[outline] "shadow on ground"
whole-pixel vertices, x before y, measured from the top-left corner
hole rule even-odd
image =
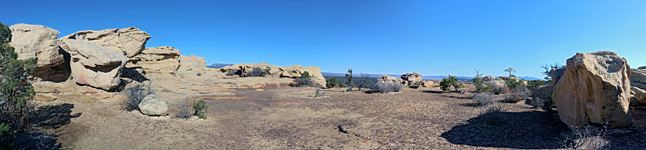
[[[454,144],[460,144],[474,146],[522,149],[551,149],[562,148],[559,140],[561,133],[569,131],[566,125],[561,122],[552,112],[533,111],[531,112],[500,112],[486,113],[475,118],[469,119],[467,124],[455,126],[450,130],[442,134],[441,137]]]
[[[61,104],[57,105],[53,105],[41,106],[30,114],[31,119],[30,120],[37,129],[41,130],[52,129],[56,129],[68,124],[71,122],[71,118],[75,118],[80,116],[80,113],[72,114],[73,104]],[[60,149],[61,145],[57,143],[57,136],[50,134],[41,132],[37,130],[36,132],[20,133],[16,133],[16,139],[13,144],[15,149]]]

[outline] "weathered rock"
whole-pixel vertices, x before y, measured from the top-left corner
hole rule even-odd
[[[625,59],[619,56],[614,52],[603,51],[591,53],[578,53],[573,57],[567,60],[567,64],[564,72],[557,81],[554,87],[553,100],[557,106],[560,118],[566,124],[572,126],[581,126],[589,122],[599,124],[607,121],[611,126],[620,127],[627,127],[632,125],[632,119],[629,107],[630,99],[630,85],[628,80],[630,67]]]
[[[168,104],[164,101],[162,100],[154,94],[151,94],[147,96],[138,104],[139,110],[140,110],[142,114],[150,116],[163,116],[168,115]]]
[[[10,27],[12,34],[11,44],[15,49],[15,50],[18,55],[18,59],[24,60],[30,58],[37,58],[37,67],[49,67],[56,66],[62,64],[64,60],[63,55],[59,51],[59,44],[56,39],[60,32],[51,28],[45,26],[39,25],[19,24],[15,24]]]
[[[483,79],[485,80],[483,81],[489,81],[497,79],[493,76],[491,75],[487,76],[486,75]]]
[[[545,86],[538,88],[532,91],[531,96],[532,97],[535,99],[538,98],[544,99],[545,100],[550,99],[553,93],[553,86]]]
[[[148,48],[144,49],[141,53],[131,58],[130,61],[126,66],[130,68],[131,67],[142,67],[145,73],[166,73],[175,74],[180,66],[180,51],[172,47],[166,46],[161,47],[156,47]]]
[[[248,73],[252,72],[255,68],[255,70],[259,70],[263,72],[267,71],[269,73],[264,76],[265,77],[280,77],[282,72],[281,67],[280,67],[273,65],[269,65],[269,64],[265,62],[266,63],[259,63],[241,64],[237,64],[220,68],[219,70],[224,73],[228,73],[230,75],[237,75],[242,77],[253,76]]]
[[[636,87],[631,87],[631,90],[634,94],[634,98],[635,96],[636,100],[643,104],[646,104],[646,90]]]
[[[642,67],[638,67],[638,69],[646,70],[646,66],[640,66]]]
[[[401,84],[403,83],[403,79],[398,78],[387,75],[382,75],[382,76],[379,80],[378,78],[378,82],[392,82]]]
[[[74,40],[61,40],[61,48],[70,53],[71,57],[70,68],[71,66],[71,75],[76,83],[90,86],[106,90],[109,90],[119,85],[121,74],[125,65],[128,61],[128,58],[121,54],[107,49],[92,43],[86,41]]]
[[[72,39],[88,41],[116,52],[122,53],[128,57],[132,57],[140,53],[145,47],[146,41],[152,37],[149,34],[134,27],[128,27],[130,28],[114,29],[107,29],[99,31],[88,30],[86,31],[80,31],[66,36],[62,39]]]
[[[631,69],[630,80],[631,82],[646,83],[646,70],[640,69]]]
[[[418,73],[414,72],[415,73],[408,73],[401,75],[401,79],[409,86],[415,85],[419,85],[423,84],[424,80],[422,79],[422,75]]]
[[[192,72],[190,73],[199,72],[203,72],[206,68],[206,63],[205,58],[201,57],[196,57],[198,56],[192,55],[188,56],[180,55],[180,63],[179,67],[178,72],[183,73]]]
[[[294,65],[290,66],[282,67],[280,68],[282,72],[281,76],[284,77],[296,78],[301,77],[302,71],[301,73],[302,66],[300,65]]]
[[[315,66],[309,66],[311,67],[306,67],[302,68],[302,73],[306,72],[306,71],[308,72],[310,76],[312,81],[320,86],[324,86],[326,85],[326,81],[321,72],[320,68]]]

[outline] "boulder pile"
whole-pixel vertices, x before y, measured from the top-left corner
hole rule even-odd
[[[629,107],[630,91],[631,88],[629,79],[630,73],[630,67],[627,62],[623,57],[619,57],[616,52],[604,51],[590,53],[578,53],[573,57],[567,60],[567,64],[565,68],[556,72],[551,74],[554,84],[552,98],[556,105],[561,120],[568,125],[577,127],[589,123],[602,124],[607,122],[610,126],[619,127],[628,127],[632,125],[632,119]]]

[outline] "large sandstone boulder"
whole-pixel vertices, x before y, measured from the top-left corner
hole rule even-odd
[[[124,67],[129,59],[120,53],[112,51],[95,44],[86,41],[74,40],[61,40],[61,48],[71,54],[71,60],[70,64],[71,70],[71,75],[75,82],[79,84],[86,85],[106,90],[112,89],[118,86],[120,82],[120,77]]]
[[[628,62],[622,57],[619,57],[615,52],[603,51],[591,53],[578,53],[573,57],[567,60],[567,64],[563,73],[554,85],[554,91],[552,97],[558,110],[560,118],[563,122],[570,126],[581,126],[589,122],[592,123],[600,124],[606,121],[612,126],[619,127],[628,127],[632,125],[632,119],[629,107],[630,99],[630,84],[628,79],[630,75]]]
[[[398,78],[387,75],[382,75],[382,76],[379,80],[378,78],[378,82],[382,82],[386,83],[391,82],[402,84],[403,83],[403,79]]]
[[[188,56],[180,55],[180,63],[179,67],[178,72],[182,73],[186,73],[188,72],[192,73],[197,72],[203,72],[206,68],[206,63],[205,58],[201,57],[196,57],[198,56],[192,55]]]
[[[130,62],[125,66],[129,67],[142,67],[145,73],[166,73],[175,74],[180,66],[180,51],[173,47],[165,46],[160,47],[153,47],[144,49],[141,53],[131,58],[130,57]]]
[[[37,58],[37,67],[50,67],[59,65],[64,62],[63,54],[59,53],[59,45],[57,40],[56,40],[59,34],[59,31],[40,25],[18,24],[10,26],[12,34],[11,44],[15,49],[15,51],[18,55],[18,59],[24,60],[30,58]]]
[[[270,75],[264,77],[278,77],[297,78],[301,77],[304,72],[308,72],[313,82],[322,86],[326,85],[325,79],[321,73],[320,68],[315,66],[307,67],[303,67],[300,65],[295,65],[283,67],[279,67],[274,65],[270,65],[267,63],[254,63],[250,64],[236,64],[232,66],[223,67],[219,70],[230,75],[237,75],[241,77],[247,77],[248,73],[255,69],[263,70],[268,69]]]
[[[415,73],[408,73],[401,75],[401,79],[405,81],[403,82],[409,86],[416,85],[418,85],[423,84],[424,80],[422,79],[422,75],[418,73],[414,72]]]
[[[107,29],[99,31],[88,30],[86,31],[80,31],[64,37],[61,39],[74,39],[79,40],[88,41],[113,51],[121,53],[129,57],[133,57],[141,52],[145,47],[146,41],[152,37],[146,32],[134,27],[128,27],[130,28],[114,29]]]
[[[290,66],[282,67],[280,69],[282,72],[281,76],[284,77],[296,78],[301,77],[302,71],[301,73],[302,66],[300,65],[294,65]]]
[[[154,94],[149,94],[151,95],[146,96],[138,105],[139,110],[144,114],[150,116],[163,116],[168,115],[168,104],[164,101]]]

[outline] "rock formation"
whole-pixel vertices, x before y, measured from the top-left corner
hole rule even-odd
[[[630,96],[629,89],[631,88],[628,79],[630,75],[629,66],[625,58],[619,57],[615,52],[603,51],[591,53],[578,53],[573,57],[567,60],[566,68],[559,78],[557,73],[553,78],[555,83],[552,97],[557,107],[560,118],[563,122],[570,126],[581,126],[589,122],[599,124],[607,121],[611,126],[620,127],[627,127],[632,125],[632,119],[629,107]]]
[[[420,85],[424,83],[424,80],[422,79],[422,75],[418,73],[414,72],[415,73],[409,73],[403,74],[402,73],[401,78],[404,82],[402,83],[409,86],[417,85]]]
[[[646,67],[639,67],[642,69],[631,69],[630,79],[631,91],[633,92],[636,99],[640,104],[646,104]]]
[[[322,86],[324,86],[326,83],[325,79],[321,73],[320,68],[315,66],[307,67],[303,67],[300,65],[295,65],[284,67],[279,67],[274,65],[270,65],[267,63],[255,63],[251,64],[236,64],[232,66],[229,66],[221,68],[220,71],[229,75],[236,75],[242,77],[248,76],[248,73],[254,70],[253,69],[270,72],[266,77],[278,77],[297,78],[301,77],[302,74],[307,71],[309,74],[313,82]]]
[[[180,55],[180,65],[178,71],[178,72],[183,73],[192,72],[190,73],[197,72],[203,72],[206,68],[206,63],[205,58],[201,57],[196,57],[198,56],[192,55],[188,56]]]
[[[125,65],[128,61],[128,58],[121,54],[107,49],[92,43],[86,41],[72,40],[61,40],[61,48],[71,54],[71,60],[70,64],[71,70],[71,75],[76,83],[86,85],[106,90],[112,89],[119,85],[121,74]]]
[[[149,34],[134,27],[128,27],[130,28],[114,29],[107,29],[99,31],[88,30],[86,31],[80,31],[64,37],[61,39],[73,39],[87,41],[94,43],[98,45],[106,48],[113,51],[121,53],[129,57],[133,57],[141,52],[145,47],[146,41],[152,37]]]
[[[175,74],[180,66],[180,51],[172,47],[166,46],[156,47],[146,48],[139,54],[131,58],[130,57],[130,62],[125,66],[129,67],[142,67],[146,73],[164,73]]]
[[[57,39],[59,31],[40,25],[16,24],[10,27],[13,36],[10,44],[15,48],[15,51],[18,55],[18,59],[24,60],[30,58],[37,58],[37,69],[34,76],[37,80],[54,81],[66,81],[69,75],[66,71],[69,71],[69,66],[62,66],[65,62],[64,55],[60,52],[59,43]]]
[[[378,82],[382,82],[386,83],[387,82],[391,82],[400,83],[400,84],[404,82],[403,79],[398,78],[387,75],[382,75],[382,76],[379,80],[378,78]]]

